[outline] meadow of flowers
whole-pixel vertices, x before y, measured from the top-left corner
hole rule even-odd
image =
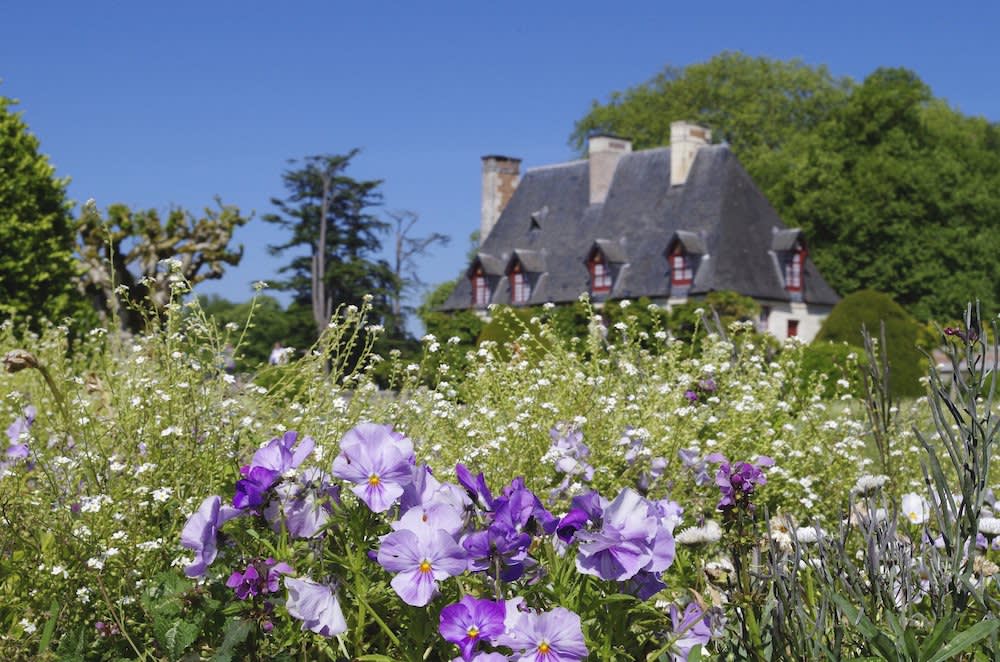
[[[157,331],[130,338],[98,328],[80,337],[57,325],[35,334],[1,326],[0,418],[7,443],[0,465],[0,651],[12,659],[291,660],[509,660],[882,659],[907,660],[995,659],[1000,650],[997,615],[1000,512],[994,510],[992,366],[983,365],[989,325],[973,318],[944,337],[957,369],[928,377],[928,397],[905,403],[889,402],[877,350],[829,375],[808,373],[795,340],[776,350],[744,325],[702,328],[693,343],[623,322],[604,333],[563,341],[541,320],[532,321],[511,345],[467,347],[446,338],[425,337],[420,362],[372,354],[379,327],[368,323],[365,310],[341,309],[319,343],[297,362],[236,376],[219,369],[224,346],[239,344],[244,328],[219,328],[193,303],[176,302]]]

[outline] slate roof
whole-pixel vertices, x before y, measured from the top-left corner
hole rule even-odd
[[[700,257],[694,279],[684,294],[696,296],[719,290],[732,290],[754,298],[787,301],[794,299],[785,288],[781,266],[782,252],[793,249],[802,232],[787,228],[726,144],[701,147],[684,185],[670,187],[670,147],[625,153],[619,161],[605,202],[589,205],[589,163],[585,160],[528,169],[490,234],[482,241],[480,258],[485,271],[497,276],[492,303],[510,303],[510,287],[505,273],[516,255],[533,283],[528,305],[571,302],[590,289],[590,275],[586,261],[595,245],[601,248],[613,269],[618,267],[608,299],[671,296],[667,248],[678,240],[688,253]],[[840,299],[807,257],[803,272],[804,291],[793,300],[833,306]],[[442,310],[471,308],[471,282],[463,276]],[[505,265],[502,272],[497,274],[497,264]]]

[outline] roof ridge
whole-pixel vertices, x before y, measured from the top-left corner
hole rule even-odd
[[[527,168],[525,172],[533,172],[543,170],[567,167],[589,162],[587,158],[572,161],[536,166],[529,168]]]

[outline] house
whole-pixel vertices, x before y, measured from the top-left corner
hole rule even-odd
[[[528,169],[521,178],[519,159],[501,156],[483,156],[483,198],[479,251],[442,309],[485,309],[491,304],[522,306],[573,302],[586,291],[595,303],[644,297],[667,307],[719,290],[731,290],[755,299],[763,306],[759,327],[781,339],[796,335],[809,342],[839,298],[810,260],[807,239],[799,229],[787,228],[726,144],[712,145],[710,130],[685,121],[671,124],[671,147],[632,152],[630,140],[607,134],[590,137],[587,159]]]

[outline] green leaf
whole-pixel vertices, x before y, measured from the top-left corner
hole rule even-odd
[[[688,662],[699,662],[702,658],[702,645],[697,643],[690,651],[688,657]]]
[[[926,662],[942,662],[953,657],[966,650],[979,641],[991,635],[1000,625],[1000,621],[994,620],[981,622],[967,629],[953,638],[934,656],[926,660]]]
[[[48,650],[59,614],[59,603],[54,599],[50,607],[49,616],[44,627],[39,643],[38,654],[40,658],[44,652]]]
[[[233,658],[235,649],[246,640],[253,626],[251,622],[244,619],[233,619],[226,624],[224,640],[217,650],[211,662],[230,662]]]
[[[180,657],[184,650],[196,640],[199,630],[198,625],[181,620],[177,620],[165,627],[166,621],[157,618],[154,622],[154,628],[158,642],[172,659]]]

